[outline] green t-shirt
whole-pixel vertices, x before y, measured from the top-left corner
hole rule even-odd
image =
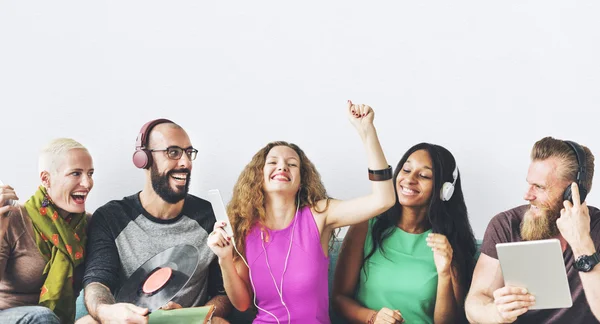
[[[377,311],[384,307],[394,310],[399,309],[407,323],[433,323],[433,317],[437,290],[438,276],[431,248],[426,245],[426,238],[431,229],[421,234],[414,234],[408,233],[396,227],[392,235],[383,241],[385,255],[379,249],[366,261],[365,266],[366,274],[361,268],[359,284],[356,294],[357,301],[366,307]],[[372,247],[371,229],[376,219],[371,218],[364,247],[365,256],[369,253]]]

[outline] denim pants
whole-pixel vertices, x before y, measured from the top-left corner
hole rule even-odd
[[[0,310],[0,323],[5,324],[60,324],[59,318],[48,308],[41,306],[21,306],[4,310]]]

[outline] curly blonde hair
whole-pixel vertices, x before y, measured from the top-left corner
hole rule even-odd
[[[316,210],[321,213],[328,209],[329,197],[318,173],[314,165],[297,145],[282,141],[276,141],[268,144],[257,152],[241,173],[233,189],[233,196],[227,207],[227,212],[231,218],[231,223],[236,246],[245,257],[245,240],[251,228],[257,223],[264,224],[266,220],[264,185],[264,176],[263,171],[267,156],[271,149],[277,146],[285,146],[294,150],[300,158],[300,166],[301,186],[299,190],[299,209],[307,205],[314,209],[319,200],[328,199],[324,210]]]

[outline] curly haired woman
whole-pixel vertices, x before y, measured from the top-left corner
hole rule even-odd
[[[284,142],[269,143],[256,154],[242,172],[234,188],[233,198],[228,206],[237,253],[234,258],[231,239],[222,228],[224,224],[217,223],[207,242],[219,259],[226,291],[233,305],[239,310],[244,311],[254,302],[258,310],[254,323],[329,323],[328,279],[328,247],[335,228],[363,222],[389,209],[395,201],[391,170],[382,151],[373,122],[374,111],[368,105],[356,105],[348,101],[348,117],[358,132],[366,148],[369,168],[369,177],[372,181],[372,194],[346,201],[330,199],[315,167],[298,146]]]

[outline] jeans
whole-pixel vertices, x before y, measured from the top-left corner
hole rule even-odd
[[[0,310],[0,323],[7,324],[60,324],[59,318],[48,308],[41,306],[21,306],[4,310]]]

